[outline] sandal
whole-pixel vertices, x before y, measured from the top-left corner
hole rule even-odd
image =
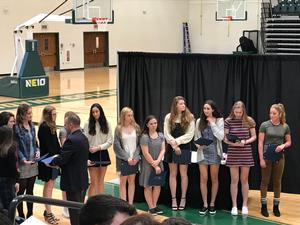
[[[54,225],[58,224],[59,219],[55,217],[53,213],[47,213],[47,211],[44,211],[44,215],[43,213],[45,221],[50,224],[54,224]]]
[[[177,211],[178,210],[177,201],[176,197],[172,197],[172,208],[171,206],[172,210],[173,211]],[[174,200],[176,202],[177,203],[173,204]]]
[[[178,208],[178,210],[182,211],[183,210],[185,209],[186,205],[186,198],[184,197],[185,198],[181,198],[180,204]]]

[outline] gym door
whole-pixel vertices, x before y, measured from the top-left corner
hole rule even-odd
[[[108,32],[84,32],[84,67],[93,67],[108,66]]]
[[[40,57],[43,66],[46,71],[57,70],[59,70],[59,60],[57,52],[58,52],[58,33],[34,33],[32,37],[38,41],[38,53]]]

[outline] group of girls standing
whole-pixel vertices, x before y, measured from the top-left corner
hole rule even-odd
[[[13,114],[9,112],[2,112],[0,115],[0,156],[1,167],[0,178],[0,209],[8,210],[9,204],[16,195],[28,194],[33,195],[34,184],[37,177],[44,182],[43,193],[43,197],[51,198],[56,179],[60,172],[58,169],[45,166],[43,163],[38,163],[38,159],[43,156],[47,155],[47,157],[59,154],[62,146],[68,134],[64,128],[60,129],[59,138],[57,134],[56,118],[57,114],[56,109],[52,106],[47,106],[43,109],[41,121],[36,135],[35,127],[32,121],[32,109],[30,105],[26,104],[22,104],[17,108],[16,121]],[[100,105],[96,103],[91,106],[89,118],[84,127],[83,131],[87,137],[90,145],[88,163],[91,183],[88,194],[89,196],[102,193],[104,189],[104,178],[107,166],[110,164],[110,160],[107,149],[111,146],[113,141],[111,128]],[[50,205],[45,205],[44,218],[50,224],[58,224],[59,219],[52,213]],[[20,217],[27,218],[31,216],[33,212],[33,204],[27,201],[27,210],[26,217],[21,202],[18,207],[18,213]],[[68,217],[68,210],[64,208],[63,215]],[[74,112],[66,112],[65,117],[71,116]],[[66,200],[65,192],[62,199]]]
[[[149,213],[154,215],[163,213],[162,210],[157,207],[157,203],[160,193],[160,186],[153,186],[149,185],[149,179],[152,169],[156,174],[160,174],[163,170],[163,165],[162,160],[165,153],[165,143],[163,134],[157,131],[158,120],[151,115],[146,118],[142,131],[139,126],[135,121],[132,109],[125,107],[121,110],[119,121],[115,130],[114,145],[114,149],[116,156],[116,163],[117,171],[121,171],[122,164],[126,163],[130,166],[136,166],[141,159],[140,154],[140,148],[142,151],[142,160],[140,166],[140,172],[139,181],[140,185],[144,187],[144,193],[146,201],[149,207]],[[120,174],[120,199],[127,200],[131,204],[133,204],[135,189],[135,181],[136,173],[125,175]],[[128,191],[126,185],[128,182]]]
[[[193,140],[197,140],[201,137],[213,141],[208,145],[196,145],[200,176],[200,189],[203,202],[203,206],[198,212],[203,215],[216,213],[215,204],[219,184],[218,179],[219,168],[223,157],[222,141],[228,145],[227,159],[226,164],[230,170],[231,182],[230,187],[232,203],[231,215],[238,215],[237,201],[238,185],[239,180],[241,181],[243,204],[241,212],[244,216],[248,214],[248,196],[249,188],[248,177],[250,169],[254,164],[252,153],[252,145],[257,139],[255,121],[247,113],[244,103],[239,101],[234,104],[229,116],[224,120],[214,101],[208,99],[203,105],[200,117],[196,121],[186,105],[185,98],[178,96],[173,99],[170,112],[165,116],[164,125],[164,134],[157,131],[157,120],[154,116],[150,116],[146,119],[144,127],[141,132],[133,117],[133,112],[129,107],[122,108],[120,119],[115,133],[114,148],[117,158],[117,167],[119,171],[122,160],[134,166],[139,159],[140,151],[139,144],[142,150],[140,184],[144,189],[145,198],[148,204],[150,213],[157,213],[162,211],[156,206],[160,191],[160,187],[150,186],[148,182],[151,169],[157,171],[158,175],[163,169],[163,160],[169,164],[169,182],[172,200],[171,204],[172,210],[184,210],[186,205],[186,196],[188,184],[188,178],[187,171],[189,162],[178,162],[178,157],[184,157],[186,151],[190,151]],[[268,144],[277,144],[275,152],[281,152],[291,145],[290,129],[285,120],[285,109],[281,103],[270,106],[270,120],[262,123],[259,129],[258,142],[259,157],[262,174],[261,187],[261,215],[269,216],[266,202],[267,189],[272,172],[274,188],[273,214],[280,217],[279,200],[281,189],[281,179],[284,167],[284,155],[275,162],[264,157]],[[128,182],[128,202],[133,203],[135,174],[120,177],[120,197],[126,200],[126,182]],[[178,203],[176,194],[178,169],[181,177],[181,195]],[[208,173],[210,173],[212,187],[211,191],[210,202],[208,202]],[[239,140],[231,140],[228,135],[235,135]]]
[[[191,150],[192,140],[197,140],[201,137],[213,141],[208,145],[196,145],[200,176],[200,189],[203,202],[203,206],[198,212],[203,215],[208,213],[215,214],[215,201],[218,190],[218,173],[223,154],[222,141],[228,144],[227,165],[230,169],[231,181],[230,185],[232,204],[231,215],[237,215],[237,190],[239,178],[242,185],[243,204],[242,214],[248,214],[247,202],[249,189],[248,178],[250,167],[254,165],[251,144],[256,141],[255,121],[247,115],[244,103],[239,101],[233,105],[230,115],[224,120],[215,103],[211,100],[207,100],[203,105],[200,117],[195,121],[194,117],[187,107],[185,99],[179,95],[173,99],[170,112],[165,116],[164,125],[164,134],[157,130],[158,122],[154,116],[148,116],[142,129],[135,121],[132,108],[124,107],[121,111],[113,140],[111,127],[100,104],[96,103],[91,106],[88,120],[84,126],[83,131],[87,137],[90,145],[88,162],[90,178],[89,196],[102,193],[104,189],[104,182],[107,166],[111,164],[108,149],[112,144],[116,155],[116,163],[117,171],[120,171],[124,162],[130,166],[135,166],[140,162],[139,184],[144,187],[144,194],[151,214],[161,214],[162,212],[157,206],[158,199],[160,194],[160,186],[149,185],[149,177],[152,172],[160,174],[164,171],[163,160],[169,165],[169,180],[172,210],[184,210],[186,205],[186,196],[188,185],[188,162],[178,160]],[[39,142],[39,149],[37,144],[35,127],[32,122],[32,108],[26,104],[22,104],[17,108],[16,122],[13,114],[6,112],[0,114],[1,127],[0,132],[0,167],[11,168],[10,170],[0,170],[0,185],[1,207],[7,208],[15,194],[32,194],[36,176],[44,182],[43,196],[51,198],[55,180],[59,174],[59,170],[36,163],[38,158],[47,154],[51,156],[59,153],[68,133],[62,128],[59,133],[59,141],[57,136],[56,111],[54,107],[48,105],[44,109],[37,135]],[[268,160],[264,156],[269,144],[276,144],[275,152],[282,152],[291,145],[291,139],[290,130],[285,118],[285,110],[283,104],[273,104],[270,109],[270,120],[263,122],[259,128],[258,145],[260,164],[262,172],[261,189],[261,214],[269,217],[267,206],[267,188],[272,174],[274,190],[273,212],[275,216],[280,216],[279,203],[281,188],[281,180],[285,162],[284,155],[277,161]],[[120,175],[120,197],[133,205],[136,173],[126,175]],[[46,205],[44,213],[45,220],[51,224],[57,224],[59,220],[52,214],[50,205]],[[181,178],[181,194],[179,203],[176,195],[178,170]],[[212,184],[210,202],[208,202],[208,172],[210,175]],[[32,215],[32,203],[28,202],[26,218]],[[25,218],[22,203],[18,207],[19,215]],[[233,141],[227,138],[229,134],[238,136],[239,141]],[[73,112],[67,112],[66,116]]]
[[[197,160],[199,165],[200,177],[200,188],[203,201],[203,206],[198,213],[205,215],[208,211],[211,214],[215,214],[215,201],[218,189],[218,173],[223,151],[222,150],[222,140],[228,145],[227,160],[226,164],[230,168],[231,182],[230,188],[231,192],[232,204],[231,215],[238,215],[237,202],[237,190],[239,178],[241,180],[243,200],[242,214],[247,215],[248,211],[247,202],[249,189],[248,178],[250,167],[254,165],[251,143],[256,140],[255,121],[247,115],[244,103],[240,101],[236,102],[233,106],[230,115],[225,119],[225,123],[215,104],[212,100],[208,100],[204,103],[200,117],[196,122],[194,133],[194,141],[201,137],[212,140],[212,143],[207,146],[202,146],[196,145],[197,149]],[[274,216],[280,216],[279,206],[279,200],[281,189],[281,182],[284,166],[284,154],[279,160],[273,161],[265,158],[264,154],[267,150],[267,144],[276,144],[275,152],[281,152],[291,145],[291,139],[290,130],[285,120],[285,110],[283,105],[279,103],[271,106],[270,111],[270,120],[262,123],[259,129],[259,137],[258,144],[260,164],[262,170],[261,191],[261,212],[263,216],[269,216],[266,198],[269,181],[273,172],[274,195],[273,210]],[[185,105],[185,99],[179,96],[174,98],[171,109],[171,113],[166,116],[164,129],[167,142],[172,148],[174,152],[187,150],[186,144],[192,139],[193,134],[192,127],[193,120],[188,120],[190,114]],[[175,193],[172,189],[176,190],[176,176],[171,175],[174,170],[177,174],[177,166],[173,162],[169,163],[170,173],[170,187],[172,195],[172,209],[176,210],[177,203]],[[182,180],[181,201],[178,210],[184,208],[183,201],[185,198],[187,182],[185,166],[179,165]],[[207,190],[208,168],[210,166],[211,184],[212,182],[210,204],[207,201]],[[239,140],[235,142],[228,139],[228,134],[237,136]],[[172,125],[172,121],[176,121],[180,123],[181,134],[178,137],[178,125]],[[187,120],[190,122],[190,126],[183,127]],[[180,149],[177,148],[180,144]]]
[[[43,110],[42,116],[37,135],[34,124],[32,122],[32,109],[30,105],[26,104],[20,104],[17,110],[16,119],[12,113],[8,112],[3,112],[0,114],[1,128],[1,132],[6,132],[6,136],[1,133],[0,137],[5,137],[2,143],[6,143],[6,147],[1,147],[1,152],[9,146],[9,151],[5,154],[1,155],[0,159],[6,162],[1,165],[6,167],[4,171],[8,171],[3,176],[10,180],[1,191],[1,202],[6,202],[3,205],[5,210],[8,210],[9,204],[15,196],[24,194],[33,195],[33,191],[36,178],[38,175],[38,178],[45,182],[43,192],[43,197],[51,197],[55,179],[60,172],[56,169],[48,168],[42,164],[38,164],[37,161],[40,157],[42,155],[48,154],[50,156],[60,153],[60,145],[57,139],[55,122],[56,118],[56,112],[54,107],[50,106],[46,106]],[[29,218],[33,213],[33,203],[27,201],[27,212],[25,217],[22,203],[19,204],[17,208],[19,216],[23,218]],[[45,220],[52,224],[57,224],[58,219],[52,214],[50,205],[46,205],[44,213]],[[6,193],[6,197],[2,197],[2,193]],[[38,145],[37,136],[39,140],[39,148]]]

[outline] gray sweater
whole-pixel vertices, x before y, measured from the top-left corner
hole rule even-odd
[[[129,153],[127,153],[123,147],[122,140],[122,135],[118,128],[115,129],[113,148],[116,155],[116,167],[117,171],[120,171],[121,163],[122,160],[127,162],[130,157]],[[136,132],[137,135],[136,140],[136,149],[133,155],[133,159],[140,161],[140,153],[139,138],[140,132],[138,129]]]

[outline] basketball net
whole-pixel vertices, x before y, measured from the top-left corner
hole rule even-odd
[[[232,21],[232,16],[224,16],[223,19],[225,21]]]
[[[95,25],[95,29],[96,27],[98,31],[107,31],[107,25],[109,21],[109,19],[107,18],[94,17],[91,19],[92,23],[96,24]]]

